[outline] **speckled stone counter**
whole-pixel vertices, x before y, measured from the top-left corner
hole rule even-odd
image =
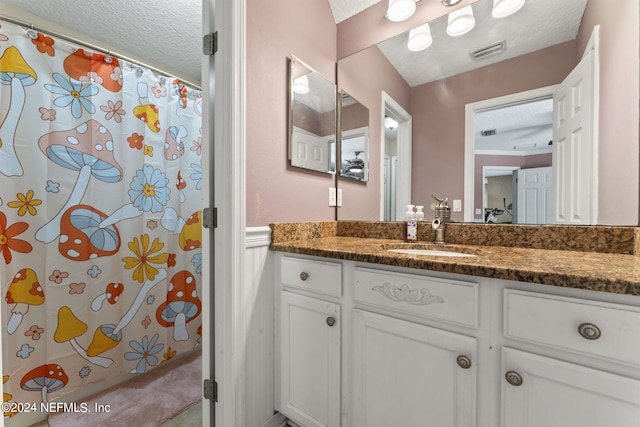
[[[558,236],[558,231],[551,231],[546,226],[533,228],[546,229],[553,235],[546,240],[538,240],[539,245],[549,244],[563,245],[565,250],[517,247],[502,245],[484,245],[458,244],[434,245],[427,242],[407,243],[393,236],[393,228],[399,228],[400,237],[403,231],[402,226],[392,223],[387,227],[378,223],[371,223],[369,228],[362,226],[361,234],[368,237],[340,236],[342,224],[338,223],[304,223],[303,229],[316,231],[304,233],[297,231],[295,235],[305,237],[290,239],[293,235],[281,233],[286,229],[296,229],[295,225],[274,225],[271,249],[284,252],[444,272],[569,287],[640,296],[640,257],[634,255],[636,251],[637,228],[613,227],[608,234],[620,237],[621,242],[611,242],[614,250],[599,242],[595,250],[587,244],[589,239],[596,242],[607,239],[594,231],[595,227],[585,227],[588,238],[572,240]],[[434,249],[461,252],[475,256],[467,257],[446,257],[402,254],[388,251],[406,245],[420,249]],[[561,227],[574,229],[568,233],[576,233],[575,227]],[[462,230],[459,235],[473,234]],[[486,231],[494,233],[499,230],[494,228]],[[335,233],[330,224],[336,224]],[[465,226],[474,224],[455,224]],[[353,234],[342,230],[344,234]],[[584,248],[579,251],[575,247]]]

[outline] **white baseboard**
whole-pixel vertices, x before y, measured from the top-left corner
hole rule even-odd
[[[260,426],[261,427],[286,427],[287,425],[287,420],[285,416],[279,413],[275,413],[269,420]]]

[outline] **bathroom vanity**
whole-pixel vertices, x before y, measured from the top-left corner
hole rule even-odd
[[[622,254],[481,246],[462,244],[439,245],[438,249],[453,255],[420,255],[398,252],[409,245],[398,240],[330,236],[273,243],[276,278],[276,408],[299,426],[417,426],[466,427],[521,426],[576,427],[597,426],[636,427],[640,419],[640,257]],[[421,241],[410,248],[428,251],[434,246]]]

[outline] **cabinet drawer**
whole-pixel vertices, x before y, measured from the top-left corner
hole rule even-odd
[[[525,292],[505,288],[504,309],[504,333],[506,337],[535,343],[551,347],[632,365],[640,366],[640,308],[631,306]]]
[[[434,319],[477,329],[478,321],[478,296],[477,283],[428,277],[417,275],[389,272],[364,268],[354,268],[355,288],[355,301],[384,309],[416,315],[427,318]]]
[[[281,264],[281,280],[284,286],[311,291],[330,296],[340,297],[342,293],[342,286],[341,264],[337,263],[325,262],[292,257],[282,257]]]

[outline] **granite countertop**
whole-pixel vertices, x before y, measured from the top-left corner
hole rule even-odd
[[[379,264],[421,269],[443,272],[535,283],[600,291],[621,294],[640,295],[640,257],[634,255],[564,250],[537,249],[497,246],[478,246],[462,244],[436,245],[424,242],[408,243],[400,240],[336,236],[286,241],[276,241],[271,244],[271,249],[277,251]],[[474,255],[470,257],[446,257],[403,254],[387,251],[398,246],[425,249],[456,251]]]

